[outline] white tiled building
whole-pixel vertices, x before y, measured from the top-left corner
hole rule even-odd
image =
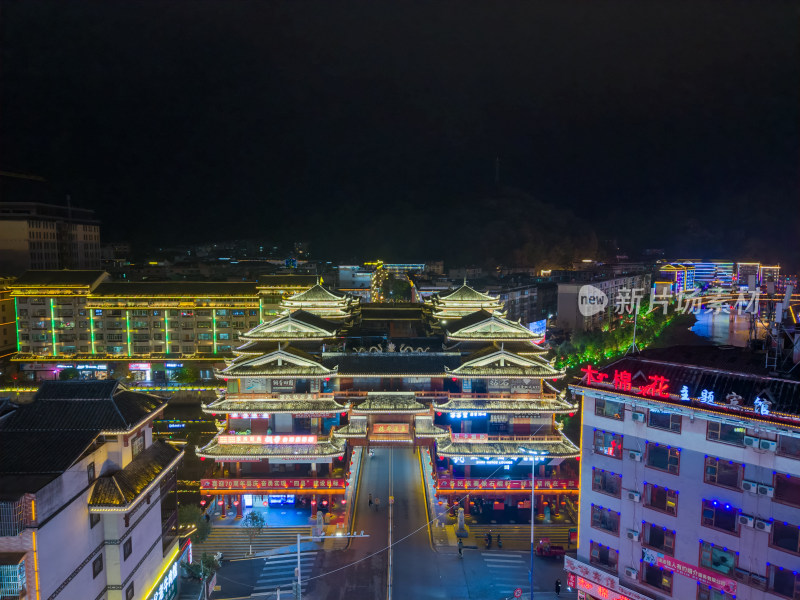
[[[97,382],[44,382],[32,403],[16,406],[5,403],[0,411],[0,597],[45,600],[151,600],[154,591],[165,589],[167,599],[177,594],[177,575],[180,550],[177,534],[176,470],[183,453],[162,441],[152,442],[152,420],[162,413],[166,402],[153,396],[127,390],[114,380]]]
[[[622,598],[691,599],[800,599],[800,382],[738,372],[734,368],[704,367],[639,357],[625,357],[600,371],[592,369],[571,391],[583,397],[581,508],[577,561],[566,561],[571,581],[586,598],[606,598],[600,587]],[[706,364],[725,365],[728,352],[705,347]]]

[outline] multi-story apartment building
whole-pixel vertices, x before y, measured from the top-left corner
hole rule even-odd
[[[552,466],[577,457],[579,449],[564,436],[553,415],[573,412],[576,407],[560,398],[550,382],[565,375],[542,359],[531,330],[502,317],[502,305],[497,299],[465,286],[426,303],[364,303],[332,293],[319,286],[284,301],[292,312],[243,334],[235,357],[218,375],[226,380],[227,391],[203,410],[225,420],[223,431],[197,453],[226,466],[227,476],[202,481],[202,491],[214,497],[217,505],[234,510],[241,516],[248,503],[269,503],[273,496],[289,494],[309,503],[313,511],[344,499],[352,448],[368,446],[424,447],[432,450],[437,496],[465,506],[484,505],[488,514],[501,510],[523,520],[531,518],[532,465],[538,467],[536,501],[541,512],[565,496],[577,494],[577,477],[557,479]]]
[[[797,600],[800,596],[800,381],[774,378],[754,372],[764,361],[735,350],[680,347],[625,357],[602,369],[586,366],[581,383],[570,386],[574,395],[582,396],[581,491],[578,559],[566,559],[569,583],[586,598],[677,599]]]
[[[558,326],[568,330],[590,330],[598,327],[612,318],[619,303],[629,301],[636,293],[640,298],[650,292],[652,277],[649,271],[617,276],[610,278],[581,280],[580,282],[558,283],[558,311],[557,320]],[[605,309],[591,314],[585,314],[581,311],[580,298],[580,290],[586,285],[590,285],[606,295],[607,301],[605,305]]]
[[[152,421],[161,414],[166,403],[160,398],[126,389],[116,381],[95,382],[45,382],[30,404],[0,406],[0,595],[4,598],[67,600],[151,600],[154,591],[168,589],[171,593],[179,584],[178,572],[181,550],[177,531],[176,470],[184,452],[162,441],[152,441]]]
[[[14,276],[30,269],[96,269],[100,267],[100,225],[92,210],[34,202],[2,202],[0,206],[0,271]]]
[[[191,362],[199,367],[201,378],[211,378],[214,366],[223,366],[225,357],[231,356],[233,344],[237,335],[277,316],[280,302],[285,295],[308,289],[317,282],[317,277],[266,276],[259,282],[111,282],[104,271],[29,271],[9,286],[16,305],[19,341],[19,350],[14,358],[26,379],[53,379],[64,368],[77,368],[83,377],[102,378],[108,373],[110,361],[124,362],[137,380],[166,380],[173,371]]]
[[[8,286],[13,282],[13,278],[0,278],[0,359],[6,358],[11,355],[16,351],[17,341],[17,331],[16,326],[15,303]]]

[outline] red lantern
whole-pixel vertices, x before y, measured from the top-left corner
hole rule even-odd
[[[442,416],[442,412],[437,412],[436,415],[438,416]]]
[[[327,500],[323,500],[322,503],[323,506],[327,506],[328,505],[328,501]]]
[[[263,506],[266,506],[264,507],[268,506],[268,501],[263,501]]]
[[[205,506],[206,502],[205,500],[201,500],[200,503],[201,506]]]
[[[234,507],[235,506],[239,506],[239,501],[237,500],[233,502]]]
[[[344,499],[343,500],[342,498],[341,503],[343,506],[346,504],[346,500]]]
[[[314,506],[316,506],[317,502],[315,499],[312,499],[311,501],[311,505]]]
[[[205,461],[205,457],[200,457],[201,462],[202,461]]]
[[[224,501],[222,500],[220,500],[216,503],[220,506],[223,506],[224,505]]]
[[[345,412],[347,411],[343,412],[342,411],[341,416],[346,416],[347,413]]]
[[[568,416],[570,417],[573,417],[575,413],[573,411],[571,414],[570,412]]]

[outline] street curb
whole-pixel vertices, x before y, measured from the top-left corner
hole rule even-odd
[[[420,471],[425,502],[427,523],[426,527],[428,532],[429,544],[433,552],[439,553],[433,540],[433,534],[431,526],[430,509],[430,499],[428,495],[428,489],[425,477],[425,472],[422,461],[421,455],[422,451],[420,447],[417,447],[417,454],[420,467]]]

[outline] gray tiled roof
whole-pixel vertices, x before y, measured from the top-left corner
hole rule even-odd
[[[96,270],[32,270],[26,272],[15,281],[10,284],[11,289],[18,288],[44,286],[89,287],[96,283],[99,279],[107,275],[106,271]]]
[[[128,296],[151,297],[165,297],[188,296],[198,297],[211,296],[241,296],[257,298],[258,292],[256,282],[194,282],[176,281],[178,282],[108,282],[100,284],[92,293],[92,297],[109,297]]]
[[[134,458],[127,466],[113,474],[100,477],[95,484],[88,504],[93,507],[110,507],[123,508],[135,501],[140,494],[166,469],[182,455],[182,451],[177,449],[163,441],[158,440]]]
[[[209,444],[197,451],[197,456],[232,460],[238,458],[244,459],[255,458],[296,458],[299,462],[312,460],[316,457],[340,456],[344,451],[344,441],[331,438],[332,439],[319,441],[315,444],[278,444],[272,445],[250,444],[219,444],[215,438]]]
[[[627,393],[636,395],[635,388],[651,383],[649,377],[659,375],[665,377],[668,383],[667,393],[678,396],[682,387],[687,386],[689,397],[698,398],[702,390],[714,391],[716,405],[725,410],[726,398],[731,393],[741,397],[741,407],[752,408],[756,397],[772,401],[771,414],[782,413],[790,415],[800,415],[800,380],[769,377],[763,367],[764,355],[755,355],[736,349],[730,351],[713,347],[700,350],[692,350],[679,347],[672,349],[672,353],[658,352],[648,352],[638,357],[625,357],[600,370],[608,375],[607,381],[613,381],[615,371],[626,371],[632,374],[632,386],[635,390]],[[758,369],[748,363],[749,356],[758,361]],[[598,385],[598,389],[614,390],[613,385]],[[700,364],[678,364],[678,360],[695,361]],[[674,360],[666,360],[671,355]],[[704,403],[703,408],[711,407]]]
[[[495,441],[484,443],[456,442],[448,440],[443,441],[437,445],[437,455],[446,457],[459,456],[492,456],[523,457],[529,455],[525,452],[520,451],[520,446],[539,451],[547,451],[547,457],[554,458],[567,458],[580,456],[580,449],[567,438],[563,437],[558,441],[540,441],[535,438],[529,440],[511,441]]]
[[[114,379],[94,382],[52,381],[44,382],[31,403],[21,406],[3,422],[0,431],[91,431],[98,433],[105,431],[127,431],[165,403],[163,399],[146,393],[130,391]]]

